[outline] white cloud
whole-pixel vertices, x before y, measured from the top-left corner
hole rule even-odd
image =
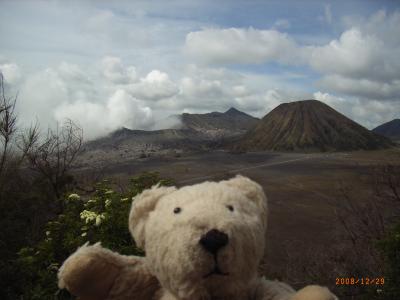
[[[2,63],[4,64],[0,64],[0,72],[1,74],[2,72],[5,83],[12,84],[16,84],[21,78],[21,74],[20,69],[17,64],[13,63]]]
[[[274,89],[269,89],[259,93],[250,94],[245,96],[235,98],[237,108],[244,110],[253,115],[262,118],[273,109],[280,104],[283,103],[301,100],[302,99],[308,99],[312,97],[309,93],[296,90],[288,91],[290,90]]]
[[[356,96],[368,99],[393,100],[398,100],[400,96],[400,79],[387,82],[376,81],[369,79],[365,79],[361,78],[359,79],[349,78],[344,76],[338,75],[325,75],[319,82],[319,86],[324,88],[327,90],[331,90],[347,95]]]
[[[190,57],[202,63],[213,64],[262,64],[272,61],[288,65],[307,65],[320,74],[321,78],[318,82],[318,86],[328,91],[371,100],[375,99],[397,101],[400,97],[399,83],[400,73],[400,36],[397,31],[400,26],[400,12],[395,11],[389,15],[384,11],[379,11],[369,18],[363,19],[346,19],[346,23],[349,27],[337,38],[324,45],[301,45],[295,42],[291,36],[276,30],[260,30],[252,28],[205,29],[189,33],[186,37],[184,52]],[[330,5],[325,5],[324,10],[324,21],[332,24],[333,18]],[[285,24],[284,20],[280,20],[275,23],[275,28]]]
[[[151,43],[150,34],[146,34],[146,31],[141,26],[129,28],[126,23],[130,21],[110,10],[99,10],[90,16],[83,25],[83,31],[89,38],[93,38],[101,46],[111,50],[115,47],[125,46],[135,44],[136,47],[146,47]],[[111,43],[114,47],[108,47]]]
[[[189,28],[198,23],[190,20],[183,20],[167,19],[155,16],[148,17],[146,13],[140,9],[140,5],[136,5],[124,11],[120,7],[117,9],[105,8],[101,10],[91,9],[89,13],[82,25],[82,31],[87,38],[107,53],[115,53],[116,49],[123,53],[130,52],[132,57],[138,54],[148,57],[149,51],[157,51],[162,52],[167,49],[172,49],[177,50],[177,45],[180,44],[182,39]]]
[[[78,101],[71,103],[64,103],[55,109],[55,119],[60,122],[67,118],[71,119],[82,127],[86,139],[92,139],[111,132],[117,128],[124,127],[131,129],[147,129],[152,126],[154,122],[153,118],[152,111],[149,107],[145,106],[135,99],[122,89],[118,89],[104,104],[100,103],[87,102],[83,101]]]
[[[140,81],[130,86],[129,90],[131,94],[135,97],[139,99],[152,100],[156,101],[162,99],[171,97],[178,93],[178,88],[175,83],[170,80],[169,75],[158,70],[153,70],[145,77],[140,79]]]
[[[168,99],[157,102],[158,108],[167,109],[173,109],[179,113],[184,110],[203,112],[208,112],[214,110],[224,110],[235,104],[234,94],[239,92],[237,87],[235,91],[232,87],[245,85],[243,81],[245,78],[242,74],[221,68],[202,68],[195,65],[189,65],[183,72],[181,79],[177,83],[179,87],[179,93]]]
[[[334,74],[354,78],[367,79],[383,81],[392,80],[398,78],[400,73],[400,63],[398,59],[400,52],[400,42],[391,49],[384,46],[390,43],[387,39],[392,41],[392,36],[381,36],[375,33],[383,31],[376,28],[372,31],[370,24],[391,29],[396,21],[400,29],[400,18],[397,13],[389,17],[382,13],[371,17],[371,21],[362,27],[353,27],[343,32],[339,38],[331,41],[327,44],[322,46],[302,46],[298,44],[287,34],[274,30],[258,30],[253,28],[205,29],[190,33],[186,36],[185,53],[203,63],[216,64],[259,64],[274,61],[284,64],[308,64],[315,70],[324,75]],[[329,5],[325,9],[328,22],[332,17]]]
[[[397,101],[400,97],[400,59],[400,39],[398,33],[398,28],[400,28],[400,12],[395,12],[389,15],[383,11],[379,11],[368,19],[357,21],[348,19],[346,22],[353,27],[343,32],[338,40],[333,40],[327,45],[320,47],[314,47],[310,60],[310,64],[314,69],[322,74],[322,78],[319,82],[319,86],[327,90],[345,95],[352,95],[371,100],[375,99]]]
[[[189,77],[186,77],[181,80],[181,88],[183,97],[192,98],[199,99],[197,100],[203,101],[210,98],[217,98],[222,96],[223,92],[223,87],[220,80],[209,80],[201,79],[197,80]]]
[[[311,95],[300,90],[287,85],[278,77],[263,75],[256,75],[249,73],[243,73],[223,68],[205,68],[194,65],[190,65],[185,70],[182,78],[178,83],[180,92],[171,98],[158,101],[151,107],[155,110],[168,111],[172,110],[178,113],[183,111],[195,113],[203,113],[213,111],[224,111],[233,106],[244,111],[261,117],[270,110],[277,104],[302,98],[310,98]]]
[[[314,93],[313,94],[313,99],[315,99],[323,102],[339,111],[344,113],[344,109],[349,106],[348,105],[348,101],[341,97],[339,97],[328,93],[324,93],[319,91]]]
[[[116,85],[113,81],[121,82],[123,77],[127,79],[131,78],[127,68],[121,64],[121,76],[116,80],[110,80],[104,83],[96,72],[96,67],[87,68],[85,73],[79,66],[64,62],[55,67],[46,69],[31,75],[19,86],[20,92],[17,104],[20,122],[24,125],[28,125],[37,120],[42,127],[53,126],[64,121],[67,117],[83,127],[85,139],[92,139],[106,134],[121,127],[126,127],[132,129],[148,129],[154,126],[153,111],[144,101],[134,98],[128,90],[129,85]],[[110,65],[118,59],[108,61]]]
[[[383,123],[391,120],[397,117],[400,110],[400,102],[384,102],[376,100],[370,100],[355,98],[345,98],[318,91],[314,93],[313,97],[331,106],[338,111],[369,129],[371,129]]]
[[[312,52],[310,63],[313,68],[321,73],[338,74],[358,78],[365,75],[372,77],[381,76],[387,74],[389,70],[385,69],[384,61],[383,53],[384,43],[376,37],[371,35],[365,35],[356,27],[346,31],[341,35],[340,39],[331,41],[328,45],[321,47],[316,47]],[[370,72],[369,76],[367,72]]]
[[[68,103],[72,101],[85,101],[88,99],[98,100],[98,88],[95,87],[93,81],[89,77],[79,66],[64,62],[53,68],[48,68],[25,77],[20,84],[16,85],[15,89],[19,89],[19,94],[17,102],[17,107],[19,114],[19,119],[22,124],[27,125],[37,121],[44,127],[53,125],[55,121],[54,116],[54,112],[57,107],[63,103]]]
[[[191,32],[186,36],[185,47],[185,53],[189,56],[203,63],[228,64],[230,63],[255,64],[263,63],[269,61],[276,61],[284,63],[296,64],[303,60],[303,53],[298,48],[294,40],[287,35],[276,30],[258,30],[251,27],[247,29],[240,28],[218,29],[204,29],[200,31]]]
[[[132,66],[125,67],[122,63],[121,59],[118,57],[107,56],[102,59],[101,63],[102,73],[104,77],[112,83],[121,84],[131,83],[137,81],[137,77],[136,68]]]
[[[386,46],[398,46],[400,41],[400,37],[398,33],[398,29],[400,22],[400,10],[395,10],[388,13],[386,10],[380,10],[373,14],[369,17],[351,16],[344,17],[344,22],[347,28],[361,28],[364,32],[372,34],[378,37],[385,42]]]
[[[61,63],[57,68],[56,70],[58,75],[59,76],[64,80],[71,83],[89,84],[92,82],[91,81],[87,73],[84,72],[78,65],[65,62],[61,62]]]
[[[249,91],[247,87],[243,85],[236,85],[232,87],[232,94],[236,97],[241,97],[249,95],[250,92]]]
[[[87,67],[84,72],[82,68],[77,65],[64,62],[55,67],[49,68],[29,75],[18,87],[20,91],[17,107],[20,121],[25,126],[37,121],[44,127],[55,126],[56,122],[63,122],[66,117],[82,126],[86,139],[92,139],[106,134],[123,126],[132,129],[149,129],[166,125],[155,122],[153,111],[150,104],[155,102],[147,100],[158,100],[174,96],[178,91],[178,87],[171,81],[166,73],[154,70],[138,81],[136,72],[130,72],[133,67],[123,65],[119,57],[107,57],[102,60],[101,74],[96,66]],[[159,119],[165,118],[165,115],[159,114]],[[167,124],[177,124],[171,121]]]

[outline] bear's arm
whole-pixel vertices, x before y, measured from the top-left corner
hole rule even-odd
[[[258,285],[256,291],[256,295],[255,300],[289,300],[296,293],[295,290],[288,285],[282,282],[276,281],[267,280],[263,278],[258,282]]]
[[[124,256],[104,248],[98,243],[92,246],[85,245],[80,248],[65,261],[59,271],[58,276],[59,281],[58,284],[60,288],[66,288],[69,292],[83,300],[116,300],[137,299],[150,300],[160,287],[157,279],[148,270],[145,263],[144,258],[133,256]]]
[[[282,282],[262,279],[259,284],[256,294],[256,300],[337,300],[338,298],[331,293],[327,288],[315,285],[306,286],[306,287],[296,292],[295,290],[288,285]]]

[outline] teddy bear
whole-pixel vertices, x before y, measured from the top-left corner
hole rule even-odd
[[[338,300],[327,288],[315,285],[307,286],[297,292],[285,283],[259,277],[257,270],[264,253],[267,222],[267,199],[261,186],[247,177],[238,175],[230,179],[217,182],[209,181],[179,188],[156,185],[136,196],[133,200],[129,218],[129,229],[137,245],[145,251],[145,257],[125,256],[104,248],[99,244],[82,246],[64,262],[58,273],[59,287],[65,288],[82,300],[250,300]]]

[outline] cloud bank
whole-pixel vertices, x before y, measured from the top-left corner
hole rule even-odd
[[[304,45],[297,42],[287,34],[274,30],[261,30],[252,28],[206,29],[189,33],[186,38],[185,45],[185,54],[202,63],[211,64],[259,64],[273,61],[285,65],[304,65],[321,74],[319,82],[319,87],[334,93],[345,94],[371,100],[398,100],[400,95],[400,43],[399,34],[395,32],[396,28],[400,28],[400,12],[388,14],[384,11],[379,11],[367,19],[357,22],[348,18],[349,28],[342,32],[339,38],[335,39],[324,45]],[[324,10],[328,24],[332,22],[332,16],[328,5]]]

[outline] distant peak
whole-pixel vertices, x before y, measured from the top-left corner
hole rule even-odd
[[[125,127],[121,127],[110,134],[113,136],[119,136],[132,132],[132,130]]]
[[[113,132],[126,132],[131,131],[131,130],[125,127],[121,127],[116,130]]]
[[[226,114],[242,114],[242,112],[233,107],[229,108],[225,113]]]

